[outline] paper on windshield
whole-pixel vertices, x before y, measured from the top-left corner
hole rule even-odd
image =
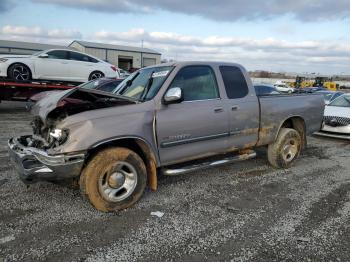
[[[164,71],[155,72],[152,74],[152,78],[161,77],[165,77],[169,72],[169,70]]]

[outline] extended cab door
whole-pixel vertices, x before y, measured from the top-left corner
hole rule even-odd
[[[228,122],[228,113],[225,109],[220,95],[218,86],[214,71],[211,67],[199,65],[197,66],[187,66],[180,69],[169,87],[180,87],[184,95],[184,101],[176,104],[162,105],[160,109],[156,112],[156,118],[157,134],[159,149],[159,153],[162,165],[171,164],[210,155],[227,150],[227,142],[229,129]]]
[[[237,66],[233,66],[220,66],[219,68],[224,86],[226,91],[227,98],[225,100],[225,106],[229,113],[229,118],[230,126],[229,130],[230,134],[229,139],[229,146],[231,150],[248,148],[254,146],[258,140],[259,126],[259,102],[253,86],[248,84],[245,76],[246,72]]]

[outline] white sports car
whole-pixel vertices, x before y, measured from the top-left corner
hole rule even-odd
[[[348,139],[350,140],[350,94],[345,94],[333,100],[330,104],[328,104],[325,108],[324,116],[324,120],[322,126],[321,131],[316,133],[318,135],[337,138]]]
[[[2,77],[17,81],[44,80],[51,80],[77,82],[86,82],[86,81],[102,77],[112,77],[119,78],[118,68],[111,64],[99,59],[83,53],[66,49],[50,49],[27,56],[21,55],[5,55],[0,57],[0,77]]]

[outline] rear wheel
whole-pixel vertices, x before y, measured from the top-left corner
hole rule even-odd
[[[16,64],[11,65],[8,70],[8,77],[13,80],[16,81],[22,82],[29,81],[32,79],[32,75],[30,70],[29,67],[23,64],[18,63],[14,63]]]
[[[277,168],[289,168],[293,161],[299,156],[301,149],[301,137],[299,133],[295,130],[290,128],[282,128],[279,133],[276,141],[268,146],[268,160],[271,165]]]
[[[130,207],[140,199],[146,187],[147,179],[146,167],[142,159],[134,152],[126,148],[117,147],[103,150],[94,157],[91,160],[84,169],[80,178],[80,188],[82,193],[96,209],[106,212],[111,212],[121,210]]]
[[[89,77],[89,81],[92,80],[102,78],[104,77],[104,74],[101,72],[99,71],[95,71],[91,73]]]

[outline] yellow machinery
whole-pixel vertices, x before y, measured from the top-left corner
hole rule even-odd
[[[307,78],[308,77],[301,76],[297,76],[295,82],[291,82],[290,85],[291,87],[296,88],[306,88],[313,87],[314,82]]]
[[[296,88],[305,88],[318,87],[322,87],[327,89],[331,91],[335,91],[338,89],[338,85],[331,79],[333,78],[322,76],[318,76],[313,80],[310,79],[304,76],[297,76],[295,82],[291,82],[290,85],[291,87]]]
[[[327,77],[316,77],[315,80],[314,85],[312,86],[317,87],[322,87],[326,88],[331,91],[337,91],[338,87],[338,85],[331,79],[333,78]]]

